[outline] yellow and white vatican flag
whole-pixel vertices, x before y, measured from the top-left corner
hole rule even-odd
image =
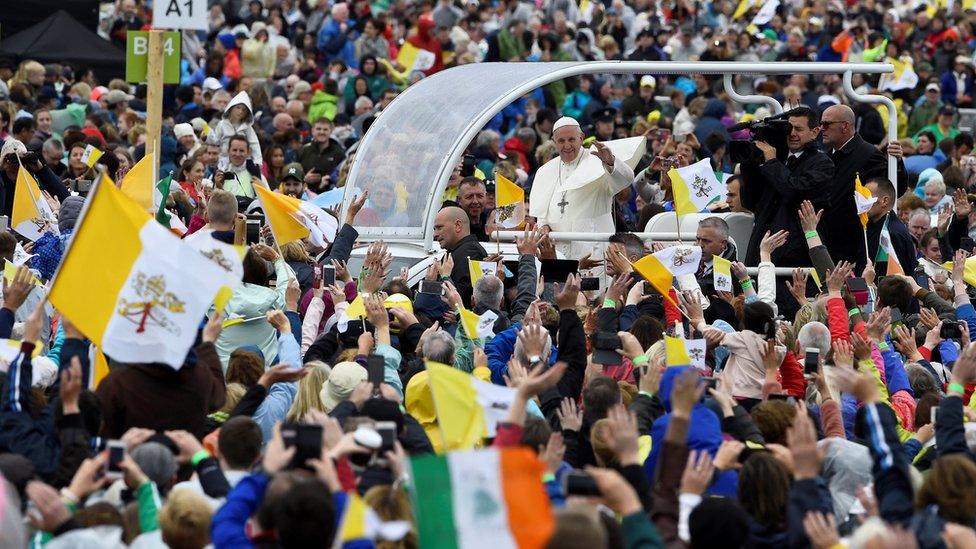
[[[41,192],[36,181],[30,173],[21,166],[18,171],[13,200],[11,226],[17,233],[34,242],[47,232],[59,234],[57,219]]]
[[[731,267],[732,262],[717,255],[713,257],[713,285],[717,291],[732,292],[733,290]]]
[[[82,156],[81,161],[91,168],[95,165],[98,160],[103,154],[103,152],[97,148],[89,144],[87,144]]]
[[[154,166],[155,158],[153,153],[148,153],[133,166],[126,174],[123,178],[121,183],[120,188],[123,193],[142,207],[147,210],[154,209],[154,191],[156,183],[154,176]]]
[[[480,279],[486,276],[496,276],[498,268],[498,263],[487,261],[483,261],[473,260],[469,258],[468,260],[469,266],[469,275],[472,286]]]
[[[904,89],[913,89],[918,85],[919,79],[918,74],[915,72],[911,56],[905,55],[898,59],[888,57],[885,61],[893,65],[895,71],[891,74],[882,74],[879,84],[879,88],[883,91],[896,91]]]
[[[497,314],[489,310],[480,315],[463,307],[459,309],[460,315],[459,321],[465,330],[465,334],[468,339],[474,339],[494,336],[494,324],[498,318]]]
[[[633,264],[634,269],[643,277],[665,298],[677,306],[670,297],[669,293],[674,277],[695,273],[701,260],[703,250],[698,246],[679,245],[666,248],[653,254],[645,256]]]
[[[307,237],[315,245],[322,248],[326,247],[333,241],[338,230],[338,219],[312,203],[269,190],[263,186],[255,184],[254,188],[278,245],[282,246],[287,243]]]
[[[185,244],[198,251],[225,271],[225,284],[220,289],[214,301],[215,309],[222,312],[232,296],[234,290],[241,282],[243,275],[243,269],[242,260],[247,251],[245,247],[225,243],[212,237],[212,230],[207,229],[195,232],[183,240]]]
[[[713,201],[720,200],[727,193],[725,185],[718,181],[707,158],[688,166],[680,168],[671,168],[668,172],[674,197],[674,204],[677,215],[683,215],[701,212]]]
[[[877,200],[872,194],[869,189],[862,185],[858,173],[855,180],[855,188],[854,197],[857,213],[863,228],[866,230],[868,222],[868,213]]]
[[[88,198],[51,288],[49,298],[54,306],[106,354],[120,362],[161,362],[175,369],[181,368],[208,309],[219,289],[226,281],[226,271],[183,242],[156,221],[137,204],[125,196],[108,178],[100,177]]]
[[[500,174],[496,174],[496,222],[501,227],[510,229],[519,227],[525,221],[525,191],[516,184]]]

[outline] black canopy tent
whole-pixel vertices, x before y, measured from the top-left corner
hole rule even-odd
[[[91,68],[102,81],[124,76],[125,52],[97,35],[94,31],[87,28],[63,10],[59,10],[42,21],[0,41],[0,56],[13,58],[17,63],[28,58],[43,63],[56,63],[69,64],[76,68],[84,67]]]

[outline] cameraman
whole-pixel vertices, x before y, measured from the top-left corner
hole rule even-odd
[[[45,165],[36,153],[30,153],[21,141],[14,139],[10,139],[5,142],[0,150],[0,184],[2,188],[0,195],[0,215],[11,216],[18,170],[22,164],[35,179],[42,190],[62,201],[71,194],[51,168]]]
[[[745,259],[746,265],[758,265],[760,244],[766,232],[775,233],[781,230],[790,231],[786,242],[772,253],[773,263],[777,266],[788,267],[809,265],[810,261],[804,235],[799,223],[797,212],[802,201],[809,200],[819,209],[826,205],[835,168],[829,157],[818,150],[815,141],[820,131],[816,113],[808,107],[802,106],[789,111],[787,118],[790,126],[787,142],[789,153],[785,161],[778,160],[775,146],[760,140],[754,142],[765,160],[759,164],[752,162],[742,164],[741,202],[743,207],[754,212],[755,220]]]

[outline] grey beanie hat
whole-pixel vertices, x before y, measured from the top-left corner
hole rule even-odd
[[[79,196],[68,196],[62,203],[58,212],[58,223],[59,229],[62,233],[73,229],[77,221],[86,198]]]
[[[170,481],[176,473],[179,467],[175,457],[169,448],[157,442],[147,442],[134,449],[131,453],[131,457],[139,466],[147,477],[154,482],[160,491],[165,491]]]

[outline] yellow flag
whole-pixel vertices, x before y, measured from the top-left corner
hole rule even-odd
[[[461,306],[460,311],[460,322],[464,329],[465,335],[468,339],[475,339],[492,336],[494,335],[493,329],[494,323],[498,318],[496,314],[489,310],[480,315]]]
[[[88,144],[84,151],[81,159],[85,164],[91,168],[95,165],[98,160],[103,154],[103,152],[92,145]]]
[[[681,338],[676,338],[665,335],[666,363],[668,367],[675,366],[684,366],[691,365],[691,359],[685,345],[685,341]]]
[[[123,193],[142,207],[147,210],[153,209],[153,188],[155,184],[154,177],[154,154],[148,153],[133,166],[126,174],[123,178],[120,188]]]
[[[877,200],[872,194],[869,189],[862,185],[858,173],[855,180],[855,191],[854,196],[856,208],[862,227],[866,230],[868,222],[868,212]]]
[[[17,266],[10,262],[5,260],[4,265],[3,276],[9,285],[14,279],[18,270]],[[31,282],[33,285],[42,287],[45,285],[39,280],[35,276],[31,275]]]
[[[517,228],[524,222],[525,216],[525,194],[523,189],[502,175],[496,173],[496,222],[501,226],[505,228]]]
[[[816,268],[810,268],[808,272],[818,289],[818,290],[822,290],[822,284],[818,273]]]
[[[484,276],[492,276],[496,275],[498,267],[494,262],[473,260],[469,258],[468,260],[469,268],[469,274],[472,286]]]
[[[92,345],[91,349],[94,356],[92,362],[91,375],[89,381],[89,389],[94,391],[100,383],[108,374],[110,370],[106,357],[102,351],[96,346]]]
[[[732,18],[737,19],[743,16],[753,4],[753,0],[740,0],[739,4],[733,14]]]
[[[468,449],[481,445],[484,438],[495,436],[497,422],[505,420],[508,408],[514,400],[515,390],[485,382],[471,375],[448,365],[426,361],[426,371],[441,436],[444,443],[441,447],[443,451]]]
[[[349,319],[358,318],[366,318],[366,313],[365,306],[361,293],[352,301],[346,309],[345,313]]]
[[[307,237],[310,233],[309,229],[297,220],[292,214],[295,210],[295,206],[287,200],[287,196],[267,189],[261,185],[254,185],[255,189],[263,207],[264,212],[278,245],[282,246],[290,242]]]
[[[713,285],[717,291],[733,292],[731,267],[732,263],[728,260],[716,255],[713,258]]]
[[[716,178],[709,159],[704,159],[691,165],[679,168],[672,168],[667,172],[671,182],[675,212],[679,215],[698,213],[706,209],[709,204],[725,194],[725,186]]]
[[[699,246],[673,246],[644,257],[633,263],[634,269],[643,277],[666,299],[676,306],[669,294],[674,277],[690,273],[694,273],[697,269],[701,259],[702,251]]]
[[[43,196],[35,179],[26,169],[20,167],[18,171],[12,208],[11,229],[34,242],[46,232],[59,233],[56,218]]]

